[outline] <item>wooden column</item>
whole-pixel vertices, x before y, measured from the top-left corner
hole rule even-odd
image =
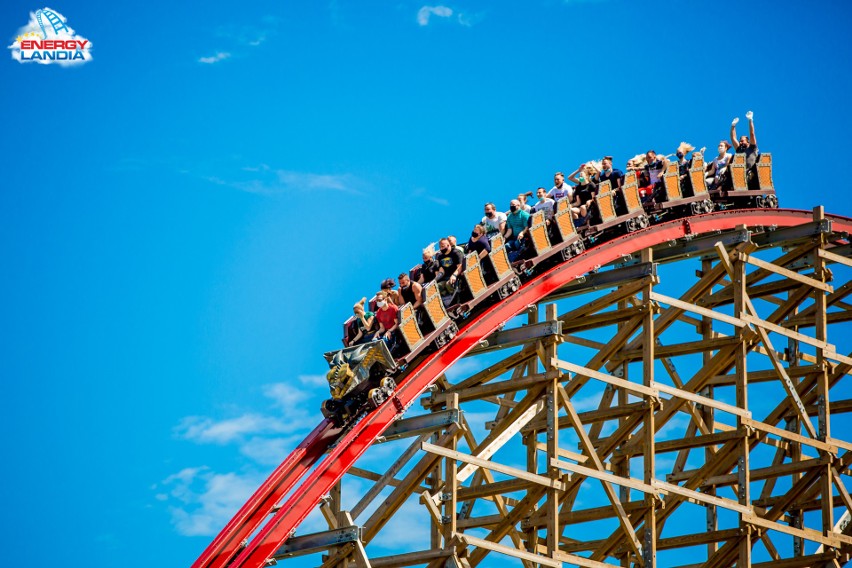
[[[444,508],[443,523],[443,532],[445,547],[451,542],[457,531],[457,462],[455,458],[445,457],[445,463],[443,501]],[[450,394],[447,400],[447,410],[459,409],[459,394],[456,392]],[[457,436],[452,436],[446,447],[454,453],[457,449]]]
[[[531,473],[538,474],[538,449],[537,444],[538,438],[536,430],[533,430],[524,436],[523,440],[526,448],[527,462],[527,471]],[[538,532],[536,526],[531,526],[525,533],[525,538],[527,551],[531,553],[537,553],[538,549]],[[529,326],[538,323],[538,307],[534,305],[529,307],[527,314],[527,322]],[[532,358],[527,365],[527,375],[532,375],[536,373],[537,369],[537,358]],[[532,512],[537,511],[537,505],[532,505]]]
[[[630,477],[630,456],[626,455],[622,458],[617,460],[613,460],[614,473],[622,477]],[[623,407],[629,403],[628,389],[613,387],[608,384],[607,388],[615,388],[617,393],[617,400],[618,406]],[[625,360],[616,370],[615,375],[629,381],[628,370],[628,364]],[[625,486],[619,486],[619,501],[626,502],[630,500],[630,489]],[[629,552],[625,552],[620,559],[620,565],[625,568],[630,566]],[[628,309],[628,301],[622,300],[617,303],[617,308],[619,311]],[[619,419],[619,426],[623,426],[628,417],[623,417]],[[625,324],[620,322],[617,326],[619,330],[623,328]]]
[[[818,368],[817,385],[818,429],[819,440],[826,441],[831,437],[830,424],[829,375],[823,347],[817,347],[816,352],[816,364]],[[820,492],[821,496],[822,528],[823,535],[828,535],[833,529],[834,524],[833,505],[833,476],[830,457],[827,453],[822,453],[825,463],[821,466]],[[814,292],[815,322],[815,338],[823,342],[827,342],[827,317],[826,312],[827,306],[826,293],[815,287]],[[826,238],[825,233],[819,233],[817,246],[814,252],[814,279],[826,283],[828,273],[824,259],[817,252],[825,248]],[[820,206],[813,209],[813,218],[816,223],[824,220],[824,208]]]
[[[559,479],[562,471],[552,465],[553,461],[559,458],[559,430],[558,413],[560,405],[559,398],[559,380],[555,378],[547,382],[545,413],[547,422],[547,466],[548,476],[552,479]],[[559,508],[560,490],[551,487],[547,492],[547,524],[548,530],[547,543],[548,555],[554,557],[559,547]],[[556,370],[552,362],[557,356],[557,339],[547,339],[544,350],[545,358],[544,365],[545,371]],[[557,319],[557,304],[551,303],[546,306],[546,319],[553,322]]]
[[[643,385],[647,387],[653,387],[654,383],[655,350],[654,313],[654,305],[652,301],[653,282],[649,281],[642,289],[642,300],[645,311],[643,323],[642,355],[643,367]],[[644,473],[644,483],[651,486],[656,475],[655,442],[655,415],[656,409],[655,400],[650,397],[646,397],[646,413],[644,429],[643,451]],[[645,494],[645,504],[647,508],[645,516],[645,526],[643,548],[643,561],[646,568],[656,568],[657,534],[656,495],[650,494]],[[650,248],[642,251],[641,260],[644,264],[653,262],[653,252]]]
[[[708,533],[718,530],[717,507],[709,504],[706,508],[706,529]],[[700,414],[711,434],[715,432],[715,414],[713,408],[702,405]],[[713,339],[713,319],[702,315],[700,332],[703,340],[708,341]],[[716,450],[715,446],[709,446],[704,449],[706,464],[713,460]],[[701,278],[712,269],[712,261],[704,258],[700,275]],[[708,542],[707,547],[708,558],[712,556],[718,548],[717,542]],[[702,390],[701,394],[709,398],[714,398],[714,387],[709,385]],[[713,356],[713,352],[705,351],[702,354],[703,363],[707,365]],[[716,495],[716,486],[710,486],[703,491],[709,495]]]
[[[736,336],[739,341],[736,345],[735,358],[735,372],[736,406],[744,410],[748,409],[747,342],[747,328],[737,327]],[[737,431],[742,437],[739,444],[738,471],[738,499],[739,503],[746,506],[750,505],[749,429],[743,422],[743,418],[737,415]],[[745,263],[737,256],[733,263],[733,275],[732,282],[734,297],[734,316],[741,319],[746,313],[746,307],[747,299]],[[745,537],[739,540],[737,566],[750,567],[752,543],[750,535],[752,529],[750,524],[745,522],[741,513],[739,519],[740,529]]]

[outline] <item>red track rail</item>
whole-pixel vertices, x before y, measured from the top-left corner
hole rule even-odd
[[[340,436],[341,431],[332,427],[325,419],[269,477],[194,563],[192,568],[224,568],[237,555],[231,565],[235,568],[261,568],[331,488],[393,421],[401,415],[392,401],[388,401],[352,428],[328,455],[300,485],[250,542],[240,551],[243,542],[263,524],[279,500],[292,490]],[[592,248],[528,282],[516,293],[470,321],[449,344],[424,359],[402,382],[394,396],[407,408],[442,374],[500,325],[581,275],[640,250],[692,234],[734,229],[738,226],[795,226],[814,220],[811,212],[785,209],[765,210],[750,209],[718,212],[663,223]],[[834,232],[852,233],[852,219],[827,214]]]

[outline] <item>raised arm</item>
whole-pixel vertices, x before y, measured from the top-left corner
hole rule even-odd
[[[750,141],[753,146],[757,147],[757,143],[755,133],[753,118],[753,112],[749,110],[746,114],[746,118],[748,119],[749,123],[749,129]]]
[[[579,173],[581,172],[585,165],[586,164],[581,164],[576,170],[569,175],[567,179],[573,183],[578,184],[579,182],[575,176]]]
[[[730,131],[730,139],[733,148],[737,148],[738,144],[736,132],[736,126],[738,123],[739,119],[738,117],[732,120]]]

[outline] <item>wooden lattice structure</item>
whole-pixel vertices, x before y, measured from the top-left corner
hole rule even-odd
[[[472,370],[459,378],[445,376],[376,442],[400,446],[383,471],[357,465],[346,472],[370,487],[357,496],[342,495],[339,483],[320,507],[329,530],[291,537],[274,557],[278,560],[324,550],[321,566],[589,566],[772,566],[776,568],[844,565],[852,553],[849,521],[852,504],[848,489],[852,453],[846,413],[852,410],[852,325],[850,245],[831,230],[818,207],[810,224],[754,233],[744,228],[649,248],[558,289],[469,352],[464,367]],[[397,518],[404,503],[418,502],[426,525],[426,547],[390,556],[373,554],[370,543]]]

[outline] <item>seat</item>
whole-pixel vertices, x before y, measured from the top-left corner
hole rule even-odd
[[[466,262],[462,277],[473,299],[476,299],[484,293],[487,287],[481,264],[479,255],[475,252],[471,252],[466,255],[465,260]]]
[[[764,191],[775,191],[772,176],[772,160],[771,153],[761,153],[756,165],[759,190]]]
[[[663,175],[663,179],[667,201],[677,201],[683,197],[683,193],[680,186],[679,167],[678,162],[669,162]]]
[[[400,335],[410,352],[415,350],[423,342],[423,336],[418,325],[415,311],[410,303],[407,303],[400,308],[398,315],[399,321],[399,329]]]
[[[745,153],[737,152],[733,157],[728,167],[729,174],[731,179],[732,187],[732,191],[748,191],[748,186],[746,168],[746,158]]]
[[[498,281],[514,272],[511,266],[505,246],[505,240],[503,236],[498,234],[491,239],[491,251],[489,255],[490,261]]]
[[[597,195],[594,199],[601,219],[601,223],[607,223],[616,219],[618,215],[616,210],[615,193],[611,188],[611,184],[609,180],[601,182]],[[624,184],[626,189],[628,184]]]
[[[626,185],[622,188],[623,195],[628,214],[629,213],[644,212],[644,208],[639,193],[638,184]]]
[[[694,152],[692,156],[692,164],[689,170],[689,175],[694,197],[695,196],[706,195],[708,194],[705,175],[705,164],[702,153]]]
[[[550,250],[552,246],[547,233],[547,227],[545,215],[543,211],[539,211],[533,214],[531,224],[529,230],[530,241],[536,254],[540,255]]]
[[[569,200],[565,197],[556,202],[555,223],[563,242],[576,235],[576,230]]]
[[[429,321],[434,329],[438,329],[443,324],[450,319],[446,311],[436,282],[432,281],[423,286],[423,312],[425,316]]]

